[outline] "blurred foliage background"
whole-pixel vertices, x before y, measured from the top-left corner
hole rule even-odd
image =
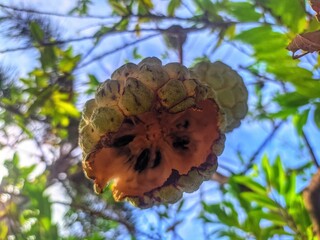
[[[117,0],[99,1],[95,0],[59,1],[17,1],[0,1],[0,59],[0,159],[2,166],[0,170],[0,239],[91,239],[262,239],[318,239],[320,220],[320,179],[319,175],[320,153],[318,145],[320,138],[320,104],[319,57],[316,52],[294,61],[286,47],[298,34],[318,30],[320,25],[306,0],[192,0],[188,1],[176,0]],[[147,210],[137,209],[126,203],[115,203],[109,191],[100,196],[94,195],[91,182],[84,177],[81,168],[81,153],[78,147],[78,122],[84,102],[92,96],[99,83],[110,77],[112,71],[127,61],[137,62],[145,56],[155,56],[161,58],[163,62],[182,61],[189,66],[206,58],[212,61],[221,60],[230,65],[242,75],[249,90],[249,114],[240,128],[229,134],[225,153],[220,157],[218,172],[194,194],[185,194],[184,199],[174,205],[156,206]]]

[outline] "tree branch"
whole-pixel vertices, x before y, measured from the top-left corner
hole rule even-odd
[[[310,155],[312,160],[317,168],[320,168],[319,161],[318,161],[316,156],[311,145],[309,140],[306,135],[305,131],[302,130],[302,136],[305,142]]]
[[[0,3],[0,7],[14,11],[29,13],[34,14],[51,16],[58,17],[74,18],[83,19],[87,18],[100,19],[106,19],[106,17],[104,16],[96,16],[88,15],[84,18],[83,16],[70,15],[67,13],[57,13],[46,11],[41,11],[33,9],[21,8],[15,6],[11,6]]]
[[[240,174],[246,174],[246,173],[252,166],[257,157],[269,142],[273,137],[277,131],[281,126],[284,122],[285,121],[281,121],[279,124],[275,125],[272,131],[265,139],[252,155],[249,159],[248,162],[247,166],[245,168]]]
[[[130,46],[132,46],[138,43],[155,37],[159,35],[158,33],[156,34],[150,35],[132,42],[125,44],[119,47],[109,51],[103,53],[94,57],[90,60],[79,65],[77,68],[78,69],[85,67],[91,64],[95,61],[99,60],[107,56],[108,55],[110,55]]]
[[[9,112],[14,113],[12,114],[18,115],[22,117],[26,118],[25,114],[18,109],[12,106],[6,105],[5,105],[0,102],[0,107],[4,109]],[[44,123],[48,123],[46,119],[42,119],[35,115],[31,114],[27,116],[29,117],[29,118],[35,121],[41,122]]]
[[[3,53],[32,49],[33,48],[46,47],[65,44],[68,43],[77,42],[95,39],[100,37],[104,37],[111,34],[132,33],[136,33],[137,31],[138,30],[133,29],[121,30],[115,29],[111,29],[111,30],[104,34],[98,35],[94,35],[84,36],[77,38],[73,38],[48,42],[45,42],[35,43],[32,45],[30,45],[19,47],[4,49],[0,50],[0,54]],[[169,29],[165,28],[144,28],[146,29],[141,29],[138,31],[142,32],[158,32],[162,33],[167,31]],[[206,27],[191,27],[187,28],[184,28],[183,31],[185,32],[189,32],[200,31],[206,29]],[[142,39],[136,41],[129,45],[133,45],[142,41]],[[149,38],[151,38],[151,36],[147,36],[145,40]],[[118,48],[115,52],[119,50]]]
[[[317,173],[312,177],[310,184],[303,192],[303,196],[304,202],[308,211],[309,211],[310,216],[313,223],[313,228],[315,233],[318,237],[320,240],[320,168]]]
[[[58,204],[68,206],[77,210],[82,210],[93,216],[99,217],[107,220],[114,221],[120,223],[125,226],[130,234],[134,236],[135,234],[135,228],[126,221],[122,219],[118,218],[116,218],[102,211],[97,211],[90,208],[82,204],[77,204],[72,202],[70,203],[65,202],[61,201],[53,201],[52,204]]]

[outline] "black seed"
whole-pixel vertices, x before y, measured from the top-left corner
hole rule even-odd
[[[137,158],[137,160],[134,166],[134,170],[139,172],[139,173],[146,169],[146,168],[148,165],[149,160],[150,156],[150,150],[148,149],[144,149]]]
[[[190,123],[188,120],[185,120],[182,126],[186,129],[189,127]]]
[[[185,120],[181,123],[176,124],[176,126],[178,129],[182,128],[186,129],[190,126],[190,122],[187,120]]]
[[[133,135],[126,135],[115,139],[112,145],[114,147],[121,147],[125,146],[134,140],[135,136]]]
[[[185,145],[188,145],[190,143],[190,139],[189,141],[188,137],[184,136],[185,137],[177,137],[179,136],[175,137],[174,142],[173,140],[172,146],[177,149],[180,149],[185,150],[189,148]]]
[[[125,118],[123,122],[123,123],[131,125],[134,125],[134,123],[132,119],[130,118]]]
[[[161,157],[162,159],[161,153],[158,149],[156,152],[156,155],[152,168],[156,168],[161,162]]]

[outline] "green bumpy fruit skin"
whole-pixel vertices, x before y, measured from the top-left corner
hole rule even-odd
[[[241,77],[228,66],[220,62],[211,63],[207,62],[199,63],[190,69],[178,63],[170,63],[163,66],[161,61],[153,56],[142,60],[139,64],[128,63],[122,66],[113,73],[110,78],[100,85],[96,92],[95,98],[87,101],[84,107],[79,128],[79,144],[83,151],[83,162],[85,166],[92,160],[90,156],[101,147],[101,142],[104,136],[117,132],[121,126],[125,118],[151,111],[166,111],[172,114],[182,112],[189,108],[197,108],[197,103],[207,99],[214,101],[219,106],[218,123],[220,138],[212,144],[212,154],[210,162],[204,159],[204,163],[200,166],[192,168],[187,174],[180,175],[176,173],[174,181],[170,179],[161,186],[156,186],[154,190],[146,193],[142,196],[127,196],[123,198],[139,208],[147,208],[156,204],[177,202],[182,196],[183,192],[192,192],[198,189],[202,182],[211,179],[212,174],[216,171],[217,165],[216,156],[220,155],[224,148],[225,137],[224,133],[230,131],[239,125],[247,112],[247,102],[248,94]],[[94,172],[85,171],[88,178],[94,179]],[[95,184],[96,192],[101,193],[104,189]]]
[[[240,125],[240,121],[244,118],[247,113],[248,109],[247,103],[248,99],[248,92],[240,75],[225,64],[219,61],[213,63],[209,62],[201,62],[195,65],[191,70],[196,78],[197,78],[202,82],[208,84],[210,88],[213,92],[213,98],[215,99],[221,110],[225,115],[226,122],[224,131],[227,132],[231,131]]]

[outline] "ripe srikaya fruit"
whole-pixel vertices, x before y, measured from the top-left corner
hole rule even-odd
[[[221,83],[210,83],[217,78],[209,79],[211,75],[196,72],[201,66],[197,66],[191,70],[178,63],[170,63],[164,66],[158,58],[146,58],[138,64],[128,63],[119,68],[111,75],[111,79],[104,82],[97,90],[95,98],[88,101],[85,106],[80,125],[80,134],[79,143],[83,151],[83,168],[86,176],[94,181],[94,190],[100,194],[111,181],[113,196],[117,201],[126,200],[139,207],[145,208],[162,203],[173,203],[179,200],[184,192],[192,192],[198,189],[202,182],[211,178],[217,167],[217,157],[223,150],[226,130],[230,131],[244,114],[236,112],[232,112],[237,103],[225,101],[215,86]],[[230,89],[225,84],[221,89],[231,90],[238,85],[229,80],[233,84]],[[243,102],[246,97],[233,96]],[[226,76],[241,78],[224,72]],[[235,121],[229,119],[235,116],[237,117]],[[232,114],[228,113],[230,106]],[[213,69],[208,65],[207,69]]]

